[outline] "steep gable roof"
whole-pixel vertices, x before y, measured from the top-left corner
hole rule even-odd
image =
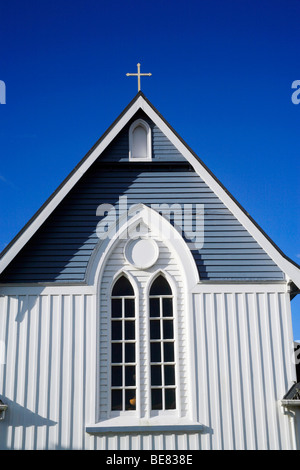
[[[231,212],[277,265],[298,288],[300,288],[300,267],[285,256],[226,189],[207,167],[174,130],[140,91],[131,102],[69,175],[1,254],[0,261],[0,274],[6,268],[62,201],[76,184],[95,162],[101,153],[105,156],[105,151],[111,143],[121,131],[126,126],[139,110],[143,111],[169,140],[177,151],[185,158],[203,180],[220,199]]]

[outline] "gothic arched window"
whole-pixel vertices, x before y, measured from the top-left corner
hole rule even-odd
[[[123,274],[115,283],[112,290],[111,299],[111,411],[124,411],[136,409],[136,332],[135,309],[135,299],[133,287],[128,279]]]
[[[150,289],[149,297],[150,335],[150,356],[151,378],[151,410],[169,410],[176,409],[176,392],[175,369],[174,321],[173,297],[171,288],[164,276],[160,275],[154,280]]]

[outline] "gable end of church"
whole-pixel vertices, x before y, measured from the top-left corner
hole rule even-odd
[[[168,217],[171,223],[176,226],[187,243],[194,257],[201,281],[282,281],[286,279],[285,274],[269,255],[203,179],[191,164],[160,128],[146,113],[143,109],[139,108],[102,152],[98,154],[93,163],[4,270],[0,276],[0,283],[52,283],[67,282],[84,283],[89,262],[99,243],[97,228],[101,219],[97,214],[98,207],[102,204],[111,204],[119,211],[120,200],[126,199],[127,208],[135,204],[142,203],[154,208],[163,215]],[[133,124],[140,121],[146,123],[151,134],[151,161],[130,161],[130,129]]]

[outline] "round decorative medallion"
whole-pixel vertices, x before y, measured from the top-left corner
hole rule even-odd
[[[125,247],[124,254],[127,261],[134,267],[142,269],[146,269],[150,267],[157,261],[159,254],[159,249],[157,243],[153,239],[147,238],[140,238],[134,239],[128,241]]]

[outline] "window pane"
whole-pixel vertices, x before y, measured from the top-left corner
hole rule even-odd
[[[133,343],[126,343],[125,346],[125,362],[127,363],[131,363],[135,362],[135,344]]]
[[[158,298],[150,298],[150,317],[159,317],[160,315],[160,299]]]
[[[170,342],[164,342],[163,349],[164,347],[164,362],[174,362],[174,343]]]
[[[122,316],[122,299],[112,299],[112,303],[111,305],[112,310],[111,315],[112,313],[112,318],[121,318]]]
[[[172,295],[172,292],[170,287],[166,279],[162,276],[158,276],[154,281],[151,287],[150,291],[150,295]]]
[[[135,386],[136,384],[135,366],[126,366],[125,369],[125,386]]]
[[[122,410],[122,390],[112,390],[111,396],[112,406],[112,410]]]
[[[120,343],[113,343],[112,346],[112,363],[121,363],[122,361],[122,344]]]
[[[112,386],[122,386],[122,366],[113,366],[112,369]]]
[[[111,383],[112,388],[111,395],[111,409],[120,411],[125,410],[135,409],[135,390],[131,389],[136,386],[136,365],[127,365],[135,362],[135,343],[131,342],[135,340],[135,299],[130,297],[134,297],[134,292],[131,283],[125,276],[121,276],[113,286],[111,302]]]
[[[175,385],[175,366],[173,365],[165,365],[164,367],[165,381],[165,385]]]
[[[152,389],[151,393],[152,397],[152,409],[155,410],[161,410],[162,408],[162,390],[160,389]]]
[[[174,409],[176,408],[176,404],[175,389],[165,389],[165,408],[168,409]]]
[[[133,321],[125,321],[125,340],[134,340],[135,338],[135,322]]]
[[[121,276],[116,282],[113,288],[112,292],[112,296],[133,296],[134,292],[132,287],[129,281],[125,276]]]
[[[162,385],[162,381],[161,366],[159,365],[152,365],[151,368],[151,385]]]
[[[135,389],[128,389],[130,390],[125,390],[125,410],[135,410],[136,408],[136,393]]]
[[[133,299],[125,299],[125,317],[134,317],[135,315],[135,300]]]
[[[132,137],[132,158],[147,158],[147,133],[144,127],[140,125],[139,125],[133,130]]]
[[[112,321],[112,340],[121,340],[122,338],[122,321]]]
[[[164,298],[162,299],[163,305],[163,316],[165,317],[169,317],[173,316],[172,299],[173,298]]]
[[[151,374],[151,397],[153,410],[167,410],[176,409],[175,369],[174,338],[173,303],[172,291],[170,286],[164,276],[159,276],[153,281],[150,291],[150,352]]]
[[[151,352],[151,362],[161,362],[161,344],[159,343],[152,343],[150,344]]]
[[[166,339],[173,339],[173,320],[164,320],[163,323],[163,338]]]
[[[160,321],[158,320],[151,320],[150,323],[150,339],[160,339]]]

